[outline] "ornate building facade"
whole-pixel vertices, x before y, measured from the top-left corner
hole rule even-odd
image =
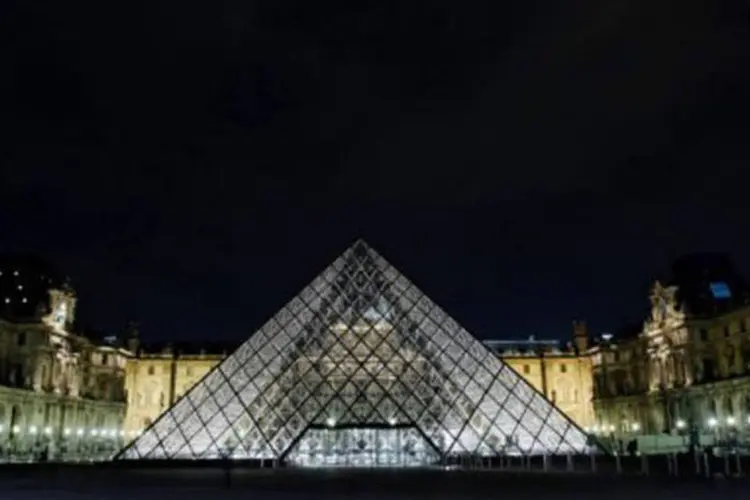
[[[238,346],[218,344],[188,345],[140,345],[136,336],[128,340],[129,349],[136,354],[128,360],[126,371],[126,384],[129,396],[127,417],[125,425],[126,435],[131,436],[143,431],[165,410],[232,352]],[[585,323],[577,322],[574,326],[573,342],[563,345],[556,341],[543,341],[532,338],[520,341],[486,341],[485,344],[550,400],[582,427],[592,427],[595,421],[592,403],[593,380],[591,358],[587,353],[588,345],[588,335]]]
[[[724,256],[703,254],[685,257],[676,263],[670,278],[663,283],[658,281],[651,288],[649,314],[642,324],[624,330],[617,335],[604,335],[591,350],[594,374],[594,406],[597,418],[594,431],[622,439],[643,434],[668,434],[685,437],[685,442],[697,443],[702,435],[720,441],[746,437],[750,426],[750,294],[747,285]]]
[[[126,412],[125,371],[127,352],[112,342],[97,342],[72,330],[76,309],[76,295],[65,279],[60,279],[48,265],[33,259],[17,257],[0,258],[0,460],[24,460],[42,454],[58,457],[86,456],[90,458],[116,448],[125,438],[122,426]]]

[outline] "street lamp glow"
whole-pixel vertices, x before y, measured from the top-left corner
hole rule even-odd
[[[676,421],[676,425],[677,429],[684,429],[686,425],[685,421],[681,419],[679,419]]]
[[[20,432],[20,426],[18,425],[14,425],[12,429],[12,432],[15,434]]]
[[[632,430],[635,432],[636,432],[640,431],[641,427],[639,423],[637,422],[633,422],[631,426]]]
[[[395,418],[391,417],[389,420],[389,425],[393,426],[397,423],[396,422]]]
[[[51,427],[47,426],[44,430],[45,435],[49,435],[53,432],[52,431]]]
[[[731,416],[728,416],[726,420],[728,425],[730,426],[734,426],[736,423],[736,421],[735,417]]]
[[[609,427],[609,431],[612,432],[616,431],[615,430],[615,426],[614,425],[610,425]]]
[[[716,427],[718,424],[718,420],[714,417],[710,417],[707,422],[709,427],[712,428]]]
[[[64,431],[64,435],[66,436],[70,435],[71,431],[71,429],[69,428],[65,428]]]
[[[327,420],[327,425],[330,427],[334,427],[336,423],[335,419],[331,417],[330,416]]]
[[[83,428],[79,428],[77,432],[78,437],[79,436],[82,436],[84,434],[84,430]]]
[[[30,425],[29,432],[32,434],[36,434],[37,432],[37,427],[33,425],[31,427]]]
[[[92,436],[96,436],[98,434],[98,430],[96,429],[92,429],[90,433],[91,433]]]

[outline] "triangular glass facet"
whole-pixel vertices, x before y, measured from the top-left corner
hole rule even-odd
[[[533,387],[457,323],[363,241],[358,241],[235,351],[210,372],[118,455],[117,459],[214,459],[228,456],[239,459],[279,459],[302,465],[395,466],[426,465],[453,455],[573,454],[590,451],[586,434]]]

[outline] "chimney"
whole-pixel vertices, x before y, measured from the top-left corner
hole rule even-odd
[[[587,327],[585,321],[581,321],[575,320],[573,323],[573,340],[577,351],[580,354],[584,353],[588,348],[588,343],[589,343]]]
[[[139,354],[140,343],[138,327],[137,323],[130,321],[132,322],[128,322],[125,332],[125,343],[129,352],[131,352],[133,356],[138,356]]]

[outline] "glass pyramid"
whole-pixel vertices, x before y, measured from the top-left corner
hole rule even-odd
[[[403,466],[435,463],[455,455],[567,454],[589,452],[586,434],[532,386],[456,322],[363,241],[358,241],[234,352],[205,376],[146,430],[118,454],[117,459],[274,459],[302,465]]]

